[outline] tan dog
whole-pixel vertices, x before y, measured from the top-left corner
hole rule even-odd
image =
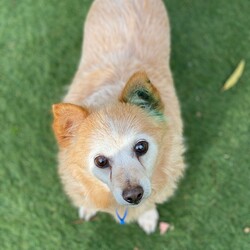
[[[53,128],[60,148],[59,161],[59,173],[66,192],[73,202],[79,209],[80,217],[88,220],[98,211],[108,212],[118,220],[116,210],[121,217],[127,208],[128,214],[125,222],[137,220],[140,226],[148,233],[155,231],[158,219],[156,204],[166,201],[174,192],[177,182],[182,175],[184,170],[183,153],[182,125],[179,106],[174,87],[169,66],[170,43],[169,24],[164,4],[159,0],[95,0],[89,12],[85,26],[82,56],[78,70],[63,103],[53,105],[54,121]]]

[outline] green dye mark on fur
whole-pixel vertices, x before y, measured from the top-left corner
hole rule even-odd
[[[156,99],[156,97],[150,93],[147,89],[143,88],[140,88],[136,90],[131,92],[127,99],[128,102],[132,104],[136,105],[148,112],[150,115],[156,117],[161,120],[165,120],[164,116],[161,110],[161,105],[160,100]]]

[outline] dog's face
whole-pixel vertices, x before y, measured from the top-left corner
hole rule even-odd
[[[90,131],[82,127],[82,135],[85,130],[88,134],[88,142],[87,164],[92,174],[107,185],[113,194],[117,202],[121,205],[134,205],[139,204],[141,200],[145,199],[150,195],[151,191],[150,179],[154,166],[157,157],[158,147],[156,139],[153,134],[156,129],[156,125],[149,120],[142,111],[135,107],[131,107],[125,104],[121,104],[114,107],[107,108],[89,116],[89,123],[93,124]],[[82,137],[80,144],[85,143],[84,137]]]
[[[123,205],[137,205],[150,196],[151,190],[151,178],[157,158],[159,145],[162,137],[165,125],[163,114],[163,107],[158,92],[149,81],[144,73],[138,73],[131,78],[124,89],[119,102],[115,105],[108,106],[96,111],[91,112],[81,107],[71,104],[59,104],[54,106],[54,130],[60,146],[63,149],[67,148],[66,152],[74,152],[74,161],[77,161],[77,165],[108,186],[118,204]]]

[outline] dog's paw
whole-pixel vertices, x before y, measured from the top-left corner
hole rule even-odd
[[[148,234],[154,233],[156,229],[159,216],[158,212],[155,207],[154,209],[147,211],[140,216],[138,220],[138,223],[141,228]]]
[[[96,213],[96,211],[91,209],[87,209],[87,208],[81,206],[78,211],[79,217],[80,219],[84,219],[85,221],[89,221]]]

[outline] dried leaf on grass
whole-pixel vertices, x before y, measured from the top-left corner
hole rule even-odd
[[[225,91],[233,87],[238,81],[242,74],[244,70],[245,64],[245,60],[241,60],[234,72],[232,74],[225,83],[222,88],[222,91]]]
[[[77,219],[73,221],[72,220],[72,224],[84,224],[82,223],[87,222],[83,219]],[[95,216],[91,217],[89,221],[94,221],[98,220],[98,218],[96,214]]]
[[[249,234],[250,232],[250,227],[246,227],[245,226],[244,231],[245,234]]]

